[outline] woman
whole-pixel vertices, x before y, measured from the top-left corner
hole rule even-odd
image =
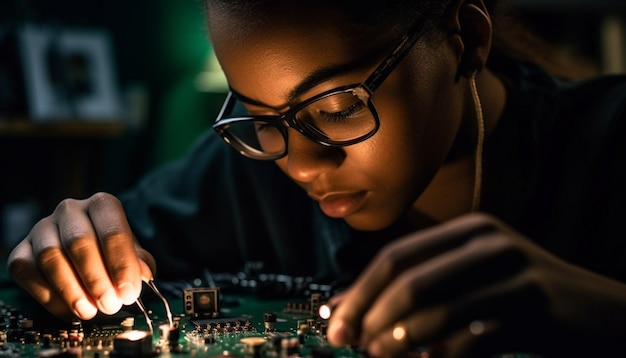
[[[213,128],[237,151],[232,151],[213,133],[202,138],[188,157],[149,176],[133,191],[118,199],[101,193],[84,200],[64,200],[50,217],[42,219],[12,253],[8,263],[14,278],[53,313],[91,319],[97,312],[112,313],[137,299],[143,279],[151,278],[156,269],[154,254],[165,278],[198,272],[205,265],[214,270],[234,270],[247,261],[264,261],[267,270],[355,281],[333,304],[337,304],[328,329],[328,340],[335,345],[358,345],[374,356],[396,356],[421,346],[447,357],[521,351],[551,355],[615,353],[623,349],[621,328],[626,321],[625,248],[623,169],[626,81],[623,77],[600,78],[578,83],[560,81],[520,56],[524,49],[504,33],[512,27],[500,17],[495,1],[480,0],[359,2],[350,0],[317,2],[208,0],[207,15],[212,43],[232,90]]]

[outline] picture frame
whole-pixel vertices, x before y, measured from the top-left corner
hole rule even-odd
[[[18,42],[24,77],[24,83],[29,117],[32,121],[39,122],[66,120],[101,121],[120,121],[122,116],[122,106],[117,81],[112,42],[109,33],[103,29],[79,29],[30,24],[26,24],[18,31]]]

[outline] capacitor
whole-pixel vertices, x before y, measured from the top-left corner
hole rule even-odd
[[[68,334],[68,346],[71,347],[77,347],[81,345],[82,341],[81,335],[80,335],[78,330],[76,329],[71,329],[69,333]]]
[[[169,347],[174,347],[178,346],[178,342],[180,338],[180,332],[177,326],[171,326],[168,324],[161,324],[159,328],[161,335],[161,340],[168,342]]]
[[[264,326],[266,331],[274,331],[275,329],[275,325],[277,321],[277,314],[273,312],[268,312],[264,313]]]
[[[251,357],[260,357],[261,351],[262,346],[266,343],[266,339],[262,337],[246,337],[239,340],[243,345],[245,355]]]
[[[145,331],[132,330],[123,332],[117,335],[114,340],[112,356],[117,357],[146,357],[152,355],[152,335]]]
[[[82,343],[84,338],[84,331],[82,325],[82,323],[80,319],[73,319],[71,323],[72,329],[72,331],[76,331],[78,336],[78,340]]]
[[[122,330],[127,331],[133,330],[134,326],[134,317],[126,317],[122,322],[121,324]]]

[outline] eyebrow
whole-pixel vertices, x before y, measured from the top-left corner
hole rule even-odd
[[[371,52],[360,57],[355,61],[334,65],[333,65],[316,70],[310,74],[288,93],[287,100],[285,104],[278,107],[270,106],[264,103],[241,94],[231,87],[230,90],[236,98],[239,101],[258,106],[276,109],[281,109],[293,106],[297,99],[313,88],[337,76],[350,72],[370,63],[376,51],[369,51]]]

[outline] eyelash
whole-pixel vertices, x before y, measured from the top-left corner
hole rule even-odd
[[[345,109],[340,112],[323,112],[325,119],[331,121],[335,122],[342,121],[351,116],[357,113],[364,108],[364,103],[358,102],[346,109]]]

